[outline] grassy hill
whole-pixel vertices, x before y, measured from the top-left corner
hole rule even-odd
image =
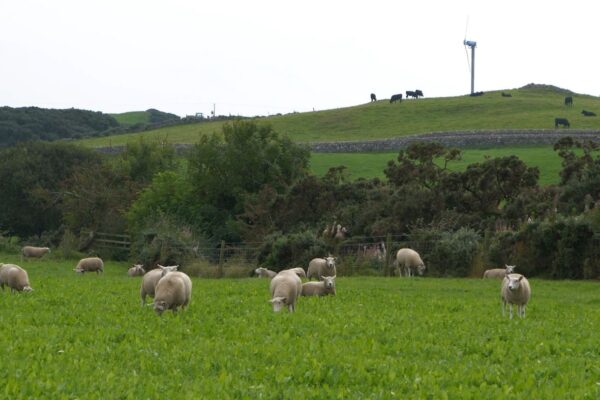
[[[150,119],[150,114],[146,111],[132,111],[134,112],[129,112],[114,114],[109,114],[121,125],[129,125],[142,124],[149,123]]]
[[[573,94],[574,107],[564,107],[565,91],[551,86],[536,85],[519,89],[503,91],[511,93],[513,97],[501,97],[501,91],[489,92],[479,97],[466,96],[412,100],[405,100],[400,103],[391,104],[386,100],[346,108],[302,113],[295,113],[258,119],[259,123],[270,123],[278,133],[287,135],[294,140],[300,142],[378,139],[440,131],[491,129],[554,129],[554,117],[567,117],[574,129],[600,129],[600,118],[586,117],[580,114],[583,109],[594,111],[600,115],[600,97]],[[142,136],[148,140],[159,140],[174,143],[194,143],[203,135],[221,131],[222,121],[216,121],[169,127],[138,133],[82,140],[82,145],[94,147],[125,144]]]

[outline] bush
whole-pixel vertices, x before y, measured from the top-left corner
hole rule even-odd
[[[258,260],[258,264],[276,271],[293,267],[301,266],[305,269],[311,259],[318,257],[322,257],[330,251],[323,240],[310,231],[284,235],[277,233],[267,236],[259,252]]]

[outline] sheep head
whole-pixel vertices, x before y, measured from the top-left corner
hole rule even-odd
[[[325,260],[326,260],[326,264],[327,268],[331,269],[335,268],[335,258],[331,256],[327,256]]]
[[[165,301],[161,300],[157,301],[156,301],[153,303],[154,307],[154,311],[159,315],[161,315],[167,308],[167,304]]]
[[[171,272],[177,271],[178,267],[179,267],[178,265],[170,266],[163,266],[159,264],[156,265],[162,270],[161,278],[162,277]]]
[[[275,297],[268,301],[272,304],[273,308],[273,311],[276,312],[280,311],[287,303],[287,298],[285,297]]]
[[[509,265],[505,264],[506,274],[512,274],[514,271],[516,267],[515,265]]]
[[[509,290],[514,291],[519,289],[520,287],[521,280],[523,279],[523,275],[513,276],[515,275],[507,275],[505,279],[509,280],[508,281],[507,286]]]
[[[324,287],[329,290],[331,290],[335,288],[335,276],[321,276],[321,278],[324,284]]]

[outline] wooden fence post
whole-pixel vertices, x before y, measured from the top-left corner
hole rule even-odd
[[[223,240],[221,241],[219,259],[218,272],[218,276],[219,278],[223,278],[224,274],[224,259],[225,241]]]
[[[392,243],[391,235],[392,234],[388,233],[386,239],[386,255],[385,259],[384,276],[389,276],[390,274],[390,263],[392,255],[391,247]]]

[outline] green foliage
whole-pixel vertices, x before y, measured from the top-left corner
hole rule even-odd
[[[61,199],[60,188],[63,182],[73,175],[77,171],[87,168],[91,170],[97,169],[101,164],[101,160],[97,153],[71,145],[63,143],[55,143],[31,142],[0,150],[0,193],[2,193],[2,207],[0,207],[0,228],[23,237],[38,235],[45,231],[58,229],[62,223],[62,212],[60,206]]]
[[[126,175],[136,182],[144,184],[148,184],[158,172],[176,169],[177,165],[175,158],[175,151],[173,147],[168,145],[160,145],[156,143],[149,143],[140,139],[140,142],[127,144],[124,152],[117,157],[116,166],[117,170]]]
[[[244,200],[249,194],[258,193],[266,185],[273,187],[278,193],[283,191],[296,180],[306,175],[308,161],[308,150],[293,143],[288,139],[280,136],[267,126],[260,126],[250,121],[237,121],[223,126],[223,136],[215,134],[208,137],[203,137],[190,153],[188,161],[188,176],[193,198],[199,205],[196,211],[196,218],[201,221],[203,229],[209,236],[235,241],[239,234],[234,227],[235,216],[243,212]]]
[[[422,257],[426,255],[424,261],[427,267],[427,274],[433,276],[441,276],[464,277],[470,275],[473,262],[480,250],[481,236],[475,231],[468,228],[461,228],[454,232],[445,231],[441,231],[435,228],[422,228],[415,231],[411,236],[411,240],[424,243],[427,251],[421,252]]]
[[[109,115],[98,112],[74,109],[45,109],[34,107],[13,108],[9,107],[0,107],[0,145],[4,146],[31,140],[53,140],[71,138],[79,138],[106,133],[119,126],[117,121]]]
[[[139,278],[126,277],[127,263],[106,262],[104,275],[78,275],[72,271],[77,261],[32,260],[26,264],[34,292],[15,295],[0,291],[2,336],[0,334],[2,395],[8,399],[46,398],[125,399],[167,398],[246,399],[332,398],[355,399],[377,398],[488,399],[592,399],[600,397],[597,356],[600,340],[593,332],[600,330],[600,313],[596,282],[583,282],[530,280],[533,292],[526,319],[510,321],[500,315],[499,281],[472,279],[337,278],[337,295],[318,298],[299,298],[295,314],[271,312],[267,279],[193,279],[193,294],[189,308],[175,316],[169,312],[158,318],[149,307],[140,307]],[[15,263],[18,258],[3,254],[1,259]]]
[[[275,233],[266,237],[259,252],[258,263],[273,270],[278,271],[283,269],[302,266],[304,269],[313,258],[325,256],[332,251],[323,240],[310,231],[303,231],[303,232],[287,234]]]

